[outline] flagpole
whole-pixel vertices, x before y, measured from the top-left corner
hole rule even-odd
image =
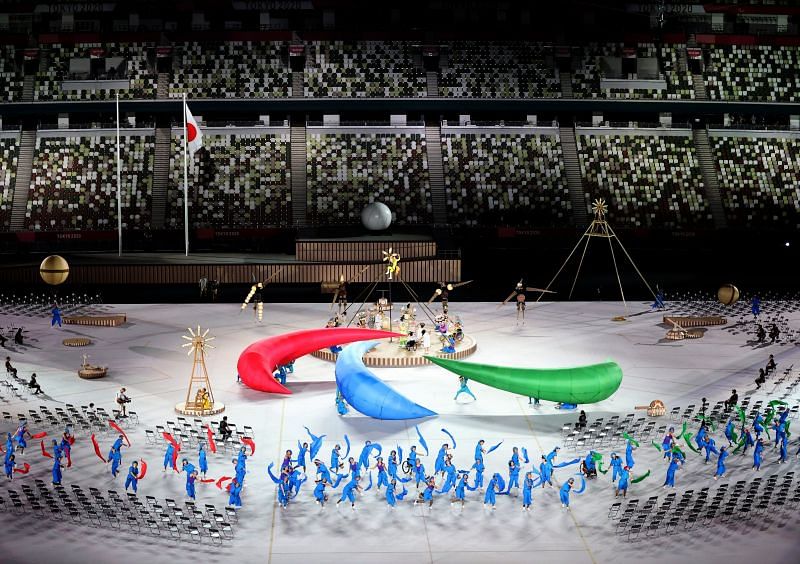
[[[116,96],[116,117],[117,123],[116,132],[117,136],[116,143],[117,177],[117,207],[118,229],[118,256],[121,256],[122,252],[122,213],[121,192],[122,188],[121,181],[121,170],[120,147],[120,127],[119,104],[119,93]]]
[[[187,116],[187,111],[186,94],[184,91],[183,96],[183,106],[184,128],[183,136],[184,144],[184,220],[185,242],[185,255],[188,256],[189,248],[189,236],[188,203],[188,139]]]

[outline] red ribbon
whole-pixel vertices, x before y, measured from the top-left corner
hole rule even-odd
[[[24,468],[20,469],[21,468],[15,468],[14,471],[15,473],[26,474],[29,472],[30,468],[30,464],[29,463],[25,463],[23,464]]]
[[[232,477],[224,476],[217,480],[216,485],[219,489],[223,489],[222,483],[229,480],[232,480]]]
[[[210,426],[207,426],[207,432],[208,444],[209,448],[212,453],[216,453],[217,449],[216,444],[214,440],[214,435],[212,430]]]
[[[147,466],[146,462],[142,459],[140,459],[141,465],[141,473],[137,478],[137,480],[140,480],[144,478],[146,474],[147,470]]]
[[[166,441],[173,445],[174,450],[172,457],[172,465],[173,469],[177,472],[177,460],[180,449],[180,445],[169,432],[163,431],[162,435]]]
[[[96,454],[105,464],[106,460],[101,453],[100,447],[94,434],[91,435],[91,440]]]
[[[241,440],[243,444],[248,445],[251,449],[250,457],[254,454],[255,450],[255,444],[253,440],[251,438],[247,437],[243,437]]]
[[[43,456],[47,457],[52,459],[54,457],[47,451],[46,451],[43,440],[40,443],[41,447],[41,451]]]
[[[45,432],[41,432],[30,436],[33,439],[41,439],[47,436],[47,433]]]
[[[118,433],[122,434],[126,442],[128,447],[132,446],[126,434],[119,426],[119,425],[112,420],[109,420],[109,423],[110,427],[117,431]]]
[[[201,479],[200,482],[203,483],[213,483],[216,481],[212,478],[208,478],[210,479]]]

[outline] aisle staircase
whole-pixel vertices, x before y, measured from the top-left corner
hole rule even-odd
[[[168,73],[164,72],[159,72],[157,78],[157,82],[156,99],[165,99],[169,98],[169,77]]]
[[[704,80],[702,74],[696,73],[692,75],[693,83],[695,94],[695,99],[703,101],[708,100],[707,92]]]
[[[426,74],[426,79],[427,83],[426,88],[426,93],[427,97],[440,97],[438,82],[438,73],[435,71],[428,71]]]
[[[426,122],[425,130],[430,194],[434,223],[438,225],[445,225],[447,222],[447,209],[444,185],[443,165],[441,135],[441,127],[438,121],[432,122]]]
[[[293,71],[291,74],[291,97],[295,97],[295,98],[304,96],[304,73],[301,71]]]
[[[34,93],[35,77],[31,75],[26,75],[24,78],[21,102],[30,102],[34,101]]]
[[[574,98],[574,94],[572,86],[571,76],[571,72],[561,71],[560,74],[561,94],[563,99],[569,99]]]
[[[153,229],[162,229],[165,225],[165,220],[167,200],[167,193],[170,170],[171,144],[171,131],[170,127],[158,127],[156,131],[152,194],[151,199],[151,207],[152,218],[151,222]]]
[[[576,226],[580,227],[584,227],[588,225],[588,219],[585,192],[578,154],[574,127],[570,126],[559,126],[559,133],[572,208],[573,216],[573,220]]]
[[[32,128],[23,128],[20,138],[20,143],[17,160],[17,167],[13,191],[10,224],[10,231],[16,231],[24,230],[28,199],[31,181],[32,165],[36,141],[36,130]]]
[[[717,174],[714,160],[710,146],[709,138],[707,128],[698,128],[693,130],[693,138],[694,144],[701,170],[706,196],[712,215],[716,229],[723,229],[727,227],[727,220],[722,202]]]
[[[292,225],[297,226],[302,226],[306,224],[307,220],[307,132],[305,122],[296,123],[293,118],[291,128],[290,146],[291,156],[291,187],[292,209]]]

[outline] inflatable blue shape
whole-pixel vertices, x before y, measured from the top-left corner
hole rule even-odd
[[[368,351],[375,347],[380,341],[370,341],[350,344],[340,353],[336,361],[335,372],[337,385],[342,395],[348,404],[361,413],[370,417],[383,420],[402,420],[436,416],[436,413],[413,402],[379,379],[365,367],[362,357]]]

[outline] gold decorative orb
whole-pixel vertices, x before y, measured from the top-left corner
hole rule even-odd
[[[738,301],[740,294],[738,288],[732,284],[725,284],[718,289],[717,296],[719,302],[727,306],[731,305]]]
[[[45,258],[40,265],[40,275],[43,281],[50,285],[59,285],[67,280],[69,273],[69,266],[66,260],[62,257],[58,255],[52,255]]]

